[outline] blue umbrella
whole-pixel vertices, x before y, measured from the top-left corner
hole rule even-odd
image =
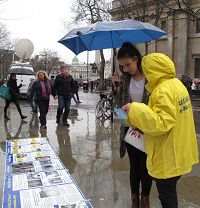
[[[84,51],[98,50],[102,49],[115,48],[119,48],[125,42],[130,42],[135,44],[142,43],[150,41],[155,40],[167,34],[166,32],[149,23],[145,23],[134,20],[124,20],[122,21],[98,22],[89,26],[77,28],[73,29],[61,39],[58,42],[62,44],[68,48],[76,54],[76,55]]]

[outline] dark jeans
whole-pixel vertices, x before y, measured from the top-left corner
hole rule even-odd
[[[73,94],[72,97],[76,104],[77,104],[79,100],[75,98],[75,94]]]
[[[159,194],[159,198],[161,202],[162,206],[162,208],[176,208],[178,207],[177,192],[176,188],[177,182],[180,178],[182,176],[177,176],[179,177],[175,177],[166,179],[159,179],[153,178],[153,179],[156,183],[157,189]]]
[[[21,117],[22,115],[22,114],[20,106],[17,100],[18,99],[15,99],[11,100],[5,100],[6,104],[4,110],[4,117],[7,116],[7,110],[11,102],[15,102],[13,103],[15,104],[20,115]]]
[[[145,153],[139,150],[133,146],[125,142],[129,158],[130,166],[130,182],[131,190],[132,194],[139,194],[140,183],[141,183],[142,193],[140,193],[144,196],[148,196],[150,193],[151,188],[152,184],[152,180],[150,176],[147,171],[146,165],[146,161],[147,157]]]
[[[49,106],[49,100],[38,100],[40,101],[35,101],[35,102],[39,109],[40,113],[39,119],[40,119],[41,126],[46,126],[46,116],[48,112]]]
[[[36,101],[30,101],[29,103],[31,107],[33,112],[37,112],[37,106],[35,102]]]
[[[76,93],[74,93],[74,97],[76,95],[78,101],[80,101],[79,98],[78,92]]]
[[[71,95],[67,96],[58,96],[58,103],[57,116],[56,118],[59,123],[60,120],[60,116],[61,118],[62,112],[63,114],[63,123],[67,122],[67,119],[70,111],[71,99]],[[63,110],[64,108],[64,114],[63,111]]]

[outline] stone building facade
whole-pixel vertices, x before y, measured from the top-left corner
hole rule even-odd
[[[19,59],[14,53],[14,51],[10,50],[5,50],[1,49],[0,52],[0,79],[5,79],[7,75],[7,72],[11,64],[15,61],[19,61]]]
[[[178,75],[184,74],[188,75],[192,77],[200,78],[200,19],[196,18],[192,18],[192,16],[187,14],[185,11],[179,10],[174,0],[165,1],[169,7],[166,7],[162,10],[163,5],[158,5],[159,1],[151,0],[142,1],[130,0],[112,0],[112,8],[110,12],[113,20],[119,20],[131,18],[134,18],[138,20],[148,22],[154,24],[160,28],[166,31],[167,35],[163,37],[158,40],[148,44],[148,48],[143,44],[139,44],[138,47],[144,56],[145,53],[158,52],[164,53],[172,58],[175,64],[177,71]],[[186,1],[191,9],[196,12],[200,7],[200,0],[189,0],[191,1]]]
[[[99,78],[99,76],[96,70],[95,72],[92,67],[92,64],[86,63],[80,63],[77,57],[74,57],[71,64],[69,65],[68,65],[70,72],[70,73],[73,77],[75,79],[82,79],[84,81],[88,80],[89,81],[93,81]]]
[[[110,60],[106,60],[105,62],[104,73],[104,79],[108,79],[111,78],[112,74],[111,62]],[[101,59],[100,55],[100,51],[98,50],[96,50],[95,53],[95,63],[98,69],[99,71],[100,69]]]

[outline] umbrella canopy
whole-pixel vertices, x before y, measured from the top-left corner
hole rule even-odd
[[[130,42],[135,44],[147,42],[152,40],[156,40],[167,33],[151,24],[147,23],[140,22],[135,20],[124,20],[122,21],[98,22],[89,26],[77,28],[73,29],[61,39],[58,42],[62,44],[68,48],[76,54],[76,55],[84,51],[98,50],[102,49],[113,48],[119,48],[125,42]]]
[[[19,67],[15,68],[9,69],[7,73],[9,74],[13,73],[21,75],[34,75],[34,71],[31,70],[31,69],[24,67]]]

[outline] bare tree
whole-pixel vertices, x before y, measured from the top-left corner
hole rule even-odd
[[[162,4],[159,0],[150,1],[144,0],[137,0],[131,1],[117,0],[119,1],[114,1],[118,3],[119,3],[122,9],[122,12],[121,12],[118,17],[120,21],[120,19],[130,18],[128,19],[133,19],[144,22],[149,22],[150,19],[151,21],[152,24],[157,26],[158,23],[160,19],[162,13],[167,6],[163,3],[165,2],[166,3],[168,1],[164,0],[163,0]],[[148,52],[148,46],[152,43],[145,43],[145,54],[149,53]],[[153,13],[151,11],[151,7],[153,2],[154,4],[155,9]]]
[[[81,21],[85,20],[90,23],[94,23],[99,21],[108,20],[110,19],[109,8],[109,4],[105,1],[107,0],[74,0],[73,5],[74,6],[70,9],[74,12],[75,16],[74,20],[77,21]]]
[[[115,3],[116,3],[120,6],[117,6],[122,8],[122,9],[120,14],[118,14],[118,18],[119,20],[127,18],[132,19],[134,19],[140,21],[145,21],[149,16],[149,4],[150,6],[152,2],[144,0],[125,1],[122,0],[116,0]],[[158,5],[157,5],[158,7],[160,6]]]
[[[87,23],[91,24],[95,23],[99,21],[110,20],[110,16],[109,11],[110,10],[109,6],[110,6],[106,0],[74,0],[73,3],[73,5],[71,9],[75,15],[74,18],[74,22],[78,23],[76,22],[84,21]],[[104,73],[105,63],[105,59],[104,55],[103,50],[100,50],[101,61],[100,70],[100,87],[99,85],[100,90],[104,90]]]
[[[9,36],[10,34],[5,25],[1,23],[0,24],[0,75],[1,77],[5,77],[6,72],[10,65],[12,61],[12,54],[13,54],[11,50],[13,48],[13,44],[12,43]]]
[[[166,9],[167,7],[169,11],[177,12],[181,11],[185,13],[186,14],[188,14],[191,18],[192,16],[192,20],[199,19],[200,17],[200,10],[199,8],[197,9],[192,8],[191,3],[192,5],[192,1],[190,0],[176,0],[172,1],[168,0],[169,1],[163,0],[158,0],[161,4],[165,5]]]
[[[48,75],[52,72],[58,70],[60,63],[60,58],[58,56],[57,52],[53,51],[49,49],[43,49],[45,50],[41,51],[39,57],[35,58],[35,60],[32,60],[34,67],[36,71],[41,70],[42,70],[46,71]]]
[[[13,46],[12,42],[11,41],[9,36],[10,34],[11,33],[7,30],[6,25],[0,22],[0,49],[8,50],[12,48]]]
[[[147,21],[145,22],[151,21],[151,23],[157,26],[161,16],[162,13],[169,15],[173,14],[175,16],[176,13],[181,13],[179,12],[186,14],[186,18],[193,21],[198,20],[200,19],[200,9],[197,7],[193,6],[195,2],[190,0],[134,0],[130,1],[126,0],[115,0],[112,2],[120,4],[122,8],[122,12],[118,16],[119,19],[132,18],[141,21]],[[174,18],[174,20],[180,20],[184,18],[182,17],[178,18]],[[153,12],[151,6],[154,6]]]

